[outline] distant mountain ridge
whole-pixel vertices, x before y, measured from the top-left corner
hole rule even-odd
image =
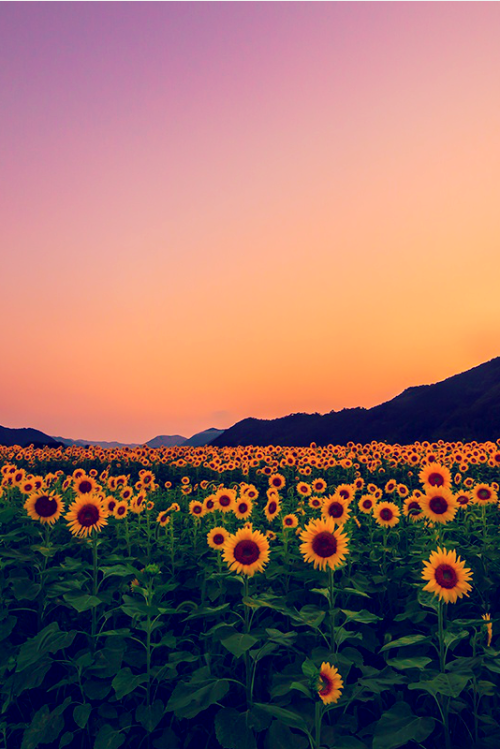
[[[391,400],[369,409],[353,408],[321,415],[300,413],[270,420],[247,418],[237,423],[213,441],[213,446],[265,446],[273,444],[292,446],[307,446],[313,441],[319,445],[334,444],[345,444],[349,441],[367,443],[373,440],[404,444],[427,440],[462,441],[493,441],[500,437],[500,356],[490,361],[434,384],[411,387]]]
[[[11,446],[17,445],[23,447],[32,444],[36,447],[48,445],[52,447],[59,447],[63,444],[55,438],[51,437],[40,431],[32,428],[11,428],[0,426],[0,445]]]
[[[59,437],[53,437],[67,446],[74,445],[82,446],[93,445],[100,446],[107,449],[126,447],[133,448],[144,445],[153,448],[183,446],[203,446],[210,443],[216,437],[222,434],[224,430],[210,428],[196,434],[189,438],[179,435],[159,435],[144,443],[125,443],[117,442],[84,440],[80,439],[74,440],[69,438]]]

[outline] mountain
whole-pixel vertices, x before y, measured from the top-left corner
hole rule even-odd
[[[55,439],[38,430],[31,428],[24,428],[16,429],[0,426],[0,444],[8,446],[18,445],[22,447],[28,446],[32,444],[36,447],[48,445],[52,447],[59,447],[63,443]]]
[[[182,446],[188,446],[197,447],[204,446],[211,443],[218,437],[223,434],[225,430],[221,430],[214,428],[210,428],[201,432],[197,433],[183,443]]]
[[[75,445],[83,447],[90,445],[100,446],[104,448],[136,447],[140,443],[123,443],[115,441],[101,441],[78,439],[73,439],[56,436],[53,438],[59,441],[66,446],[71,446]]]
[[[163,446],[168,447],[180,446],[183,445],[187,438],[179,435],[161,435],[155,437],[147,442],[146,445],[152,448],[158,448]]]
[[[495,440],[500,437],[500,356],[471,369],[434,384],[411,387],[393,399],[370,409],[353,408],[321,415],[300,413],[270,420],[247,418],[237,423],[213,441],[213,446],[266,446],[271,444],[293,446],[306,446],[315,441],[318,445],[345,444],[350,441],[364,443],[374,440],[392,443],[409,444],[415,441],[436,441],[440,439],[447,441],[482,441]]]

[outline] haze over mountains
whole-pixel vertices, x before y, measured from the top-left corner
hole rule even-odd
[[[333,444],[345,444],[350,441],[364,443],[374,440],[392,443],[409,444],[417,440],[436,441],[440,439],[447,441],[494,441],[500,437],[500,356],[472,369],[435,384],[410,387],[393,399],[370,409],[352,408],[326,414],[314,414],[298,413],[276,419],[266,420],[251,418],[244,419],[226,430],[211,428],[198,433],[187,439],[180,435],[160,435],[145,443],[149,447],[172,446],[202,446],[208,444],[219,446],[271,445],[306,446],[315,441],[318,445]],[[92,444],[104,447],[134,447],[138,445],[114,442],[75,440],[59,437],[51,437],[36,429],[11,429],[0,426],[0,444],[7,445],[87,445]]]

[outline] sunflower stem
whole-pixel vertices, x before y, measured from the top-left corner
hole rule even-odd
[[[317,701],[315,705],[315,712],[314,735],[314,741],[315,749],[320,749],[321,743],[321,731],[323,712],[323,706],[321,701]]]
[[[441,673],[445,674],[445,665],[446,655],[444,639],[444,604],[442,600],[439,600],[438,605],[438,629],[439,647],[440,669]],[[442,708],[444,736],[446,749],[451,749],[451,745],[449,727],[449,698],[444,696]]]
[[[250,708],[252,701],[252,677],[250,665],[250,659],[248,651],[247,649],[244,654],[245,666],[245,675],[246,695],[247,707]],[[244,633],[249,635],[250,625],[250,613],[249,608],[243,599],[244,615]],[[244,575],[244,590],[243,595],[244,599],[247,599],[249,595],[249,579],[248,575]]]
[[[96,531],[92,535],[92,549],[93,571],[93,576],[92,595],[97,597],[98,587],[97,581],[98,573],[98,552],[97,554],[98,536]],[[97,618],[97,607],[93,605],[92,610],[91,637],[91,646],[92,652],[95,652],[96,644]]]
[[[335,597],[334,574],[334,570],[329,566],[328,571],[329,578],[328,579],[329,605],[329,613],[330,635],[330,648],[332,653],[336,652],[335,629]]]

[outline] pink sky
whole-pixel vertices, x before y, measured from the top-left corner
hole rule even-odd
[[[157,434],[190,434],[210,426],[225,427],[246,416],[270,418],[291,413],[376,405],[410,386],[438,381],[500,354],[500,220],[498,184],[500,169],[500,5],[493,3],[15,3],[0,3],[0,60],[2,164],[0,194],[0,312],[4,322],[0,382],[0,424],[13,427],[32,426],[59,436],[143,442]]]

